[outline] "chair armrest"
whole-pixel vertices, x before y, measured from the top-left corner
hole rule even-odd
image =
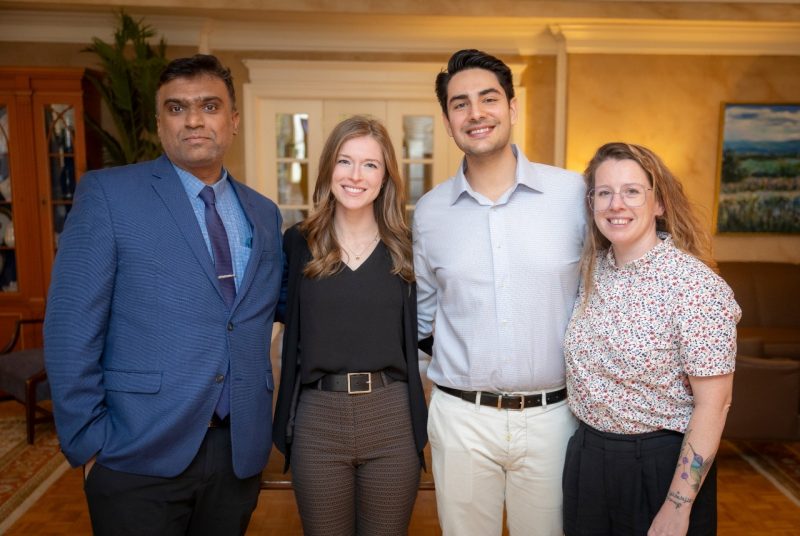
[[[737,356],[733,390],[733,400],[724,431],[723,436],[730,438],[763,439],[796,439],[798,434],[798,413],[800,405],[800,361],[777,359],[770,359],[748,356]]]
[[[764,340],[760,337],[739,337],[737,340],[737,355],[743,356],[764,357]]]
[[[0,355],[10,353],[15,347],[21,334],[21,330],[23,325],[43,324],[43,318],[30,318],[28,319],[18,319],[16,322],[12,337],[6,345],[0,351]]]

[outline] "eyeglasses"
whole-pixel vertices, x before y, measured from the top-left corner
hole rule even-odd
[[[598,212],[602,212],[608,210],[611,206],[614,196],[619,195],[624,204],[630,208],[635,208],[644,205],[646,198],[646,192],[653,189],[637,183],[623,184],[618,192],[614,192],[611,188],[605,187],[594,188],[588,191],[587,197],[589,204],[593,211]]]

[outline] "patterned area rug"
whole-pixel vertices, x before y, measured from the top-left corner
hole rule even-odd
[[[796,504],[800,507],[800,442],[775,442],[740,440],[728,440],[734,449],[760,473],[768,479],[779,489]]]
[[[22,507],[30,504],[53,481],[66,469],[66,461],[60,450],[53,423],[37,425],[34,445],[29,445],[26,440],[25,419],[17,416],[0,416],[0,535],[21,512]]]

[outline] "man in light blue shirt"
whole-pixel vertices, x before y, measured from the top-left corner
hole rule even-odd
[[[583,179],[577,174],[542,164],[530,163],[509,138],[518,113],[510,69],[498,59],[474,49],[456,52],[436,81],[437,95],[443,110],[446,129],[466,156],[456,175],[424,196],[416,206],[414,221],[414,250],[418,292],[419,338],[427,337],[435,330],[434,354],[427,375],[437,386],[432,394],[428,425],[440,523],[445,535],[500,535],[502,528],[504,503],[511,535],[553,535],[562,534],[561,479],[566,443],[577,425],[566,404],[563,338],[577,293],[580,257],[585,228]]]

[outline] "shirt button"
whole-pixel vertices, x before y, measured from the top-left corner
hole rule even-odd
[[[234,330],[234,326],[232,322],[229,322],[227,325],[227,329],[228,331],[232,331]]]
[[[224,375],[220,374],[219,374],[215,376],[215,381],[216,383],[220,383],[224,382]]]

